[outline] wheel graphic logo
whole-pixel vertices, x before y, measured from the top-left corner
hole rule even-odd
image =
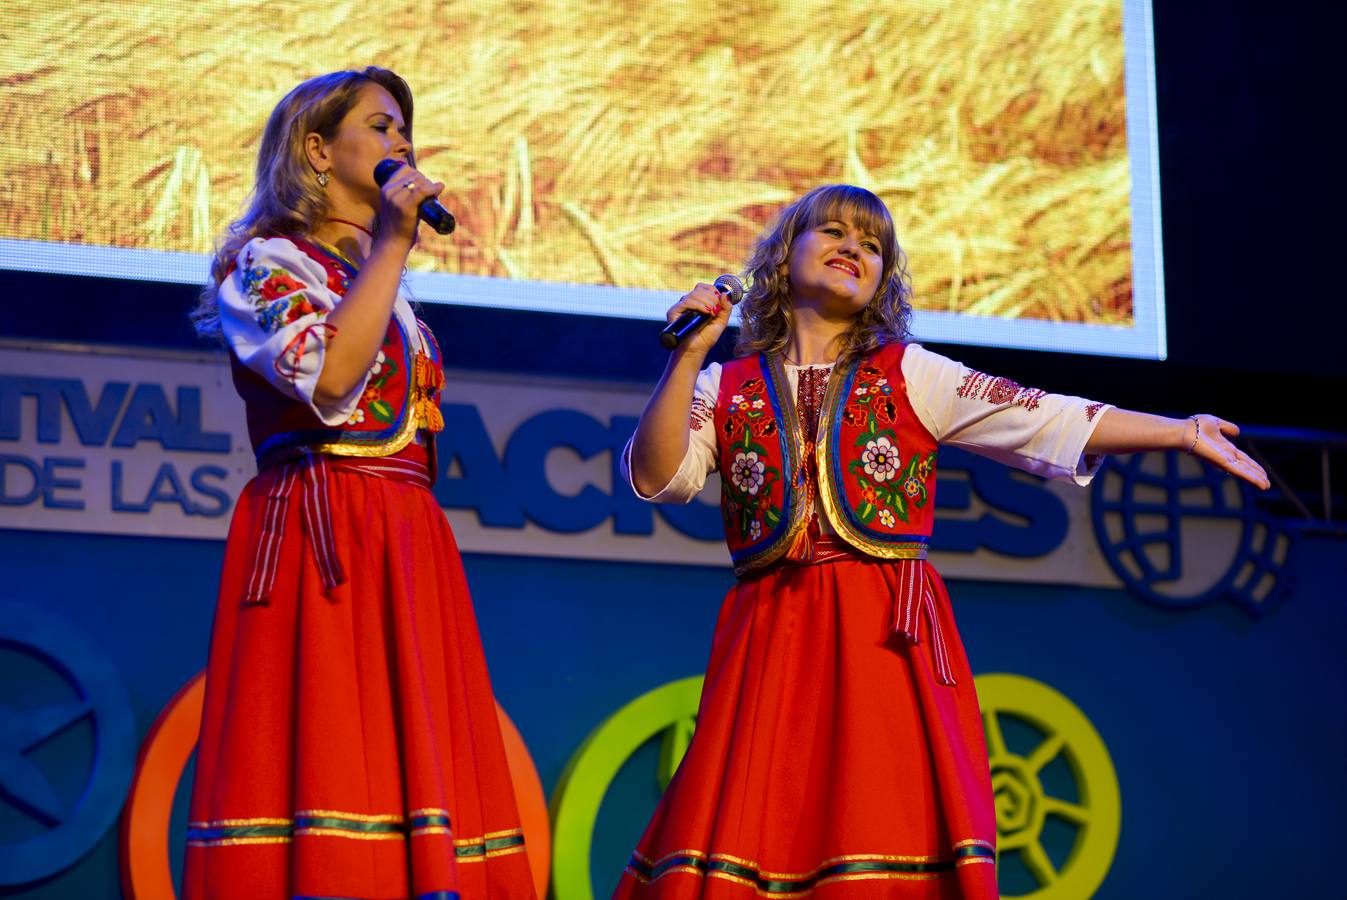
[[[122,822],[121,846],[123,894],[130,900],[171,900],[176,896],[168,853],[173,799],[186,766],[196,746],[204,699],[204,672],[198,673],[168,702],[144,741]],[[551,845],[544,794],[535,764],[516,727],[497,703],[497,709],[507,760],[519,809],[537,896],[546,895]]]
[[[127,693],[114,664],[66,620],[36,607],[0,602],[0,653],[22,659],[30,671],[40,669],[62,682],[63,699],[34,702],[25,678],[0,678],[0,805],[18,840],[0,845],[0,885],[18,885],[56,874],[77,861],[95,845],[115,821],[131,775],[135,749],[135,723]],[[48,742],[85,722],[92,728],[93,754],[83,786],[72,801],[52,780],[59,773],[35,760]]]
[[[1096,539],[1111,568],[1133,593],[1152,603],[1169,607],[1194,608],[1224,597],[1233,600],[1255,616],[1288,587],[1286,563],[1295,535],[1279,520],[1258,510],[1251,487],[1219,470],[1174,451],[1109,458],[1093,482],[1091,508]]]
[[[990,758],[1001,858],[1016,854],[1030,874],[1037,888],[1018,895],[1001,892],[1007,900],[1076,900],[1093,895],[1111,866],[1120,830],[1120,797],[1115,773],[1104,743],[1083,713],[1059,692],[1030,678],[995,673],[975,678],[983,712]],[[626,760],[651,738],[662,736],[658,779],[662,789],[678,766],[692,736],[703,678],[691,677],[661,686],[632,701],[597,727],[575,753],[562,776],[553,799],[554,856],[552,886],[555,900],[594,900],[590,863],[593,830],[606,792]],[[1074,829],[1074,839],[1064,864],[1055,865],[1042,843],[1043,831],[1055,820]],[[1059,797],[1045,789],[1040,774],[1059,758],[1074,781],[1075,800]],[[1032,750],[1022,754],[1011,751],[1003,733],[1002,722],[1030,728],[1039,737]]]
[[[997,824],[1003,896],[1039,900],[1073,900],[1093,896],[1109,870],[1119,838],[1121,817],[1120,794],[1113,763],[1101,738],[1086,716],[1068,698],[1041,682],[1012,674],[993,674],[976,677],[989,754]],[[1057,796],[1045,789],[1044,773],[1052,766],[1064,764],[1074,785],[1074,799]],[[1012,856],[1038,887],[1026,893],[1012,895],[1005,892],[1005,875]],[[1056,864],[1045,847],[1045,829],[1075,831],[1063,864]],[[1012,749],[1007,737],[1013,727],[1018,735],[1033,735],[1028,744]]]
[[[683,758],[692,734],[703,681],[699,675],[663,685],[628,703],[592,731],[571,759],[556,788],[552,806],[554,863],[552,883],[554,900],[594,900],[589,860],[594,829],[605,794],[625,761],[651,738],[662,734],[659,770],[659,784],[663,789]]]

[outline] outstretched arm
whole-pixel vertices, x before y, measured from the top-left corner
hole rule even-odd
[[[1269,486],[1264,470],[1229,441],[1240,432],[1236,425],[1206,414],[1182,420],[1118,409],[1077,397],[1025,388],[1008,379],[989,376],[914,344],[908,346],[902,363],[908,394],[922,423],[940,443],[953,445],[1045,477],[1066,477],[1085,485],[1095,473],[1098,458],[1108,454],[1180,448],[1262,488]]]
[[[1263,489],[1270,485],[1263,468],[1229,440],[1240,433],[1236,425],[1211,415],[1196,415],[1188,419],[1178,419],[1114,408],[1105,411],[1085,447],[1085,452],[1091,454],[1110,454],[1172,449],[1183,450]]]

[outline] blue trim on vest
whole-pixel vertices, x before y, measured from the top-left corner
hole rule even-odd
[[[736,564],[745,558],[756,555],[771,547],[791,526],[791,512],[795,486],[793,453],[790,440],[795,427],[793,421],[787,421],[787,416],[783,413],[782,402],[774,376],[775,372],[766,354],[759,354],[758,362],[777,428],[777,438],[780,449],[782,494],[781,518],[776,527],[757,542],[731,553],[732,562]]]
[[[418,318],[414,317],[423,343],[427,349],[428,358],[433,362],[442,364],[442,354],[437,341],[427,325]]]

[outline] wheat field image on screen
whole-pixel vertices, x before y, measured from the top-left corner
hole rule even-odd
[[[890,205],[910,261],[918,308],[1001,317],[1121,325],[1133,324],[1130,213],[1121,2],[1072,2],[659,4],[584,0],[380,3],[378,16],[358,2],[107,2],[72,5],[10,0],[0,56],[0,237],[204,253],[244,205],[265,117],[287,89],[312,74],[375,63],[398,70],[415,91],[415,141],[422,170],[447,184],[443,200],[461,223],[452,238],[427,237],[413,253],[411,268],[507,278],[676,290],[742,266],[754,237],[783,205],[814,185],[845,180],[874,190]]]

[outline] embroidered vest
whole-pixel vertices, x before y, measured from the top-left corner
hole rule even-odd
[[[394,455],[411,444],[420,428],[436,433],[444,427],[439,408],[439,393],[444,381],[440,349],[429,329],[417,319],[417,325],[427,350],[420,352],[398,316],[393,314],[381,348],[382,354],[350,419],[337,427],[324,424],[307,406],[281,393],[268,381],[242,364],[231,353],[231,367],[235,387],[245,402],[250,439],[257,459],[284,457],[302,450],[338,456],[381,457]],[[306,240],[290,238],[300,250],[321,264],[327,274],[327,288],[344,297],[357,269]],[[283,376],[302,356],[310,340],[325,340],[325,323],[319,322],[299,334],[274,365]]]
[[[780,360],[764,355],[737,359],[723,366],[715,414],[723,516],[730,553],[738,576],[757,570],[783,559],[808,560],[811,547],[809,522],[810,500],[842,540],[864,554],[885,559],[924,559],[933,524],[936,442],[912,411],[900,366],[906,345],[893,344],[833,369],[820,407],[816,441],[809,441]]]

